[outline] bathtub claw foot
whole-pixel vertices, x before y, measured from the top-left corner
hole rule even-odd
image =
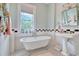
[[[46,49],[47,51],[49,48],[49,46],[47,46]]]
[[[28,56],[31,56],[32,54],[29,50],[28,52]]]
[[[28,56],[31,56],[31,53],[28,53]]]

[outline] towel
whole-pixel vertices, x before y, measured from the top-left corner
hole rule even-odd
[[[6,30],[5,34],[7,35],[11,35],[11,20],[9,16],[7,16],[7,17],[6,21],[7,19],[6,24]]]

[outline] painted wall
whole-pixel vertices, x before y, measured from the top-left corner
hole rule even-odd
[[[60,3],[57,3],[56,6],[56,27],[57,29],[60,23],[61,21],[62,23],[62,9],[63,11],[62,5],[64,4]]]
[[[48,11],[48,8],[46,4],[36,4],[36,28],[47,28],[47,24],[48,26],[47,22],[48,14],[47,15]]]
[[[48,28],[53,29],[54,29],[54,23],[55,25],[54,20],[55,16],[54,18],[55,14],[55,4],[49,4],[48,7]]]
[[[56,11],[55,13],[55,3],[51,4],[48,4],[48,27],[46,28],[51,29],[55,29],[55,21],[56,23],[55,17],[56,13],[55,15]],[[54,36],[54,32],[49,32],[49,34],[53,37],[51,38],[55,39]]]

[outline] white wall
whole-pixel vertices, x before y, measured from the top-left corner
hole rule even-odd
[[[55,4],[49,4],[48,7],[48,28],[53,29],[54,29],[55,19],[54,21],[55,15]]]
[[[36,4],[36,28],[47,28],[48,23],[47,25],[47,17],[48,19],[47,15],[48,16],[47,12],[48,14],[47,5],[45,4]]]
[[[62,12],[63,8],[62,7],[63,3],[57,3],[56,6],[56,29],[58,27],[60,22],[62,22]]]

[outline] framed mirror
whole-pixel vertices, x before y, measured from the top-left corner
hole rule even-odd
[[[67,9],[69,10],[64,10],[62,13],[63,21],[63,25],[66,26],[77,26],[77,20],[78,22],[77,13],[77,8],[75,7],[76,8]]]

